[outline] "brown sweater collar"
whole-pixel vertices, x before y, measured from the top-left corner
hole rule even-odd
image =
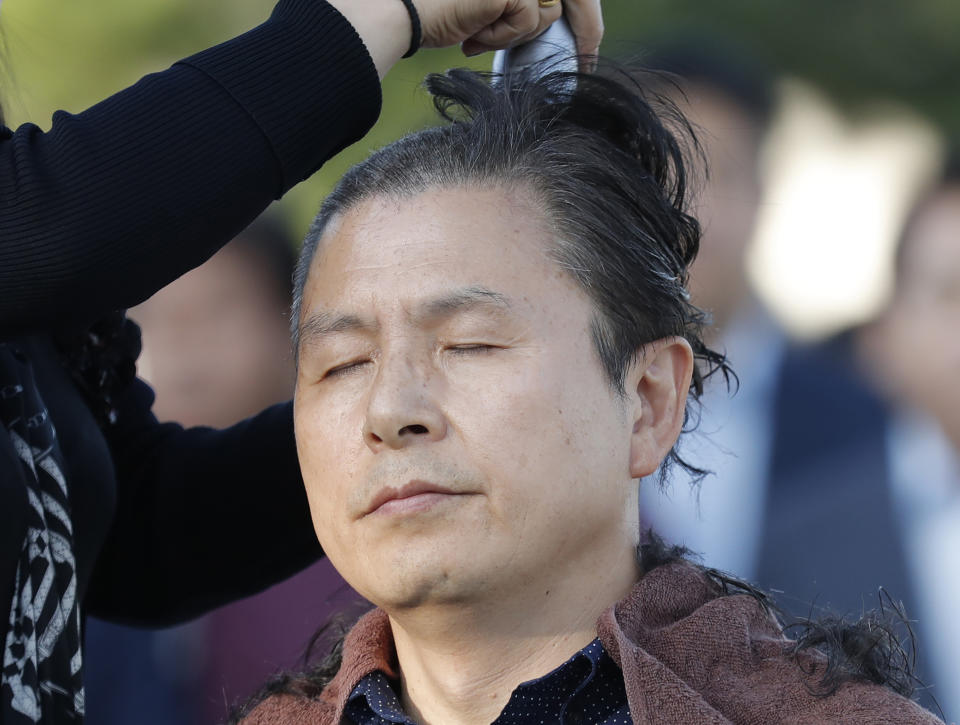
[[[850,682],[827,698],[814,693],[824,660],[811,651],[797,658],[787,653],[788,641],[774,618],[752,597],[745,595],[724,596],[719,587],[701,568],[682,561],[658,567],[644,576],[624,599],[598,619],[598,634],[605,648],[622,669],[633,720],[638,725],[714,725],[738,723],[871,723],[877,725],[929,725],[941,722],[915,704],[878,685]],[[382,610],[372,610],[355,625],[344,642],[344,663],[318,700],[279,694],[264,701],[243,721],[243,725],[291,725],[295,723],[340,724],[349,695],[364,676],[379,669],[392,679],[399,676],[389,619]]]

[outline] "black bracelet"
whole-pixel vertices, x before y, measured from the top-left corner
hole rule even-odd
[[[410,18],[412,27],[411,40],[409,49],[401,58],[408,58],[415,54],[420,47],[422,39],[422,29],[420,19],[416,8],[411,0],[402,0]]]

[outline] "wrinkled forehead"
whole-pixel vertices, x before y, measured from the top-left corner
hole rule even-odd
[[[456,289],[485,289],[507,296],[533,299],[544,292],[544,285],[551,277],[564,273],[547,252],[553,247],[553,232],[540,205],[531,195],[500,187],[459,187],[429,189],[410,196],[373,196],[332,218],[325,228],[311,261],[300,311],[300,323],[319,309],[363,307],[387,310],[429,298],[439,298]]]

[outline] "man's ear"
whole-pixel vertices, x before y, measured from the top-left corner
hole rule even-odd
[[[625,378],[626,392],[633,405],[633,427],[630,450],[630,475],[635,479],[654,473],[669,452],[679,436],[683,423],[687,396],[693,371],[694,359],[690,344],[682,336],[657,340],[644,346]]]

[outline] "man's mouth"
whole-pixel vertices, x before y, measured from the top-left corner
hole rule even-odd
[[[464,492],[455,491],[443,486],[420,480],[412,480],[400,488],[386,487],[377,492],[367,507],[364,515],[374,514],[383,515],[418,512],[427,510],[437,504],[456,496],[465,495]]]

